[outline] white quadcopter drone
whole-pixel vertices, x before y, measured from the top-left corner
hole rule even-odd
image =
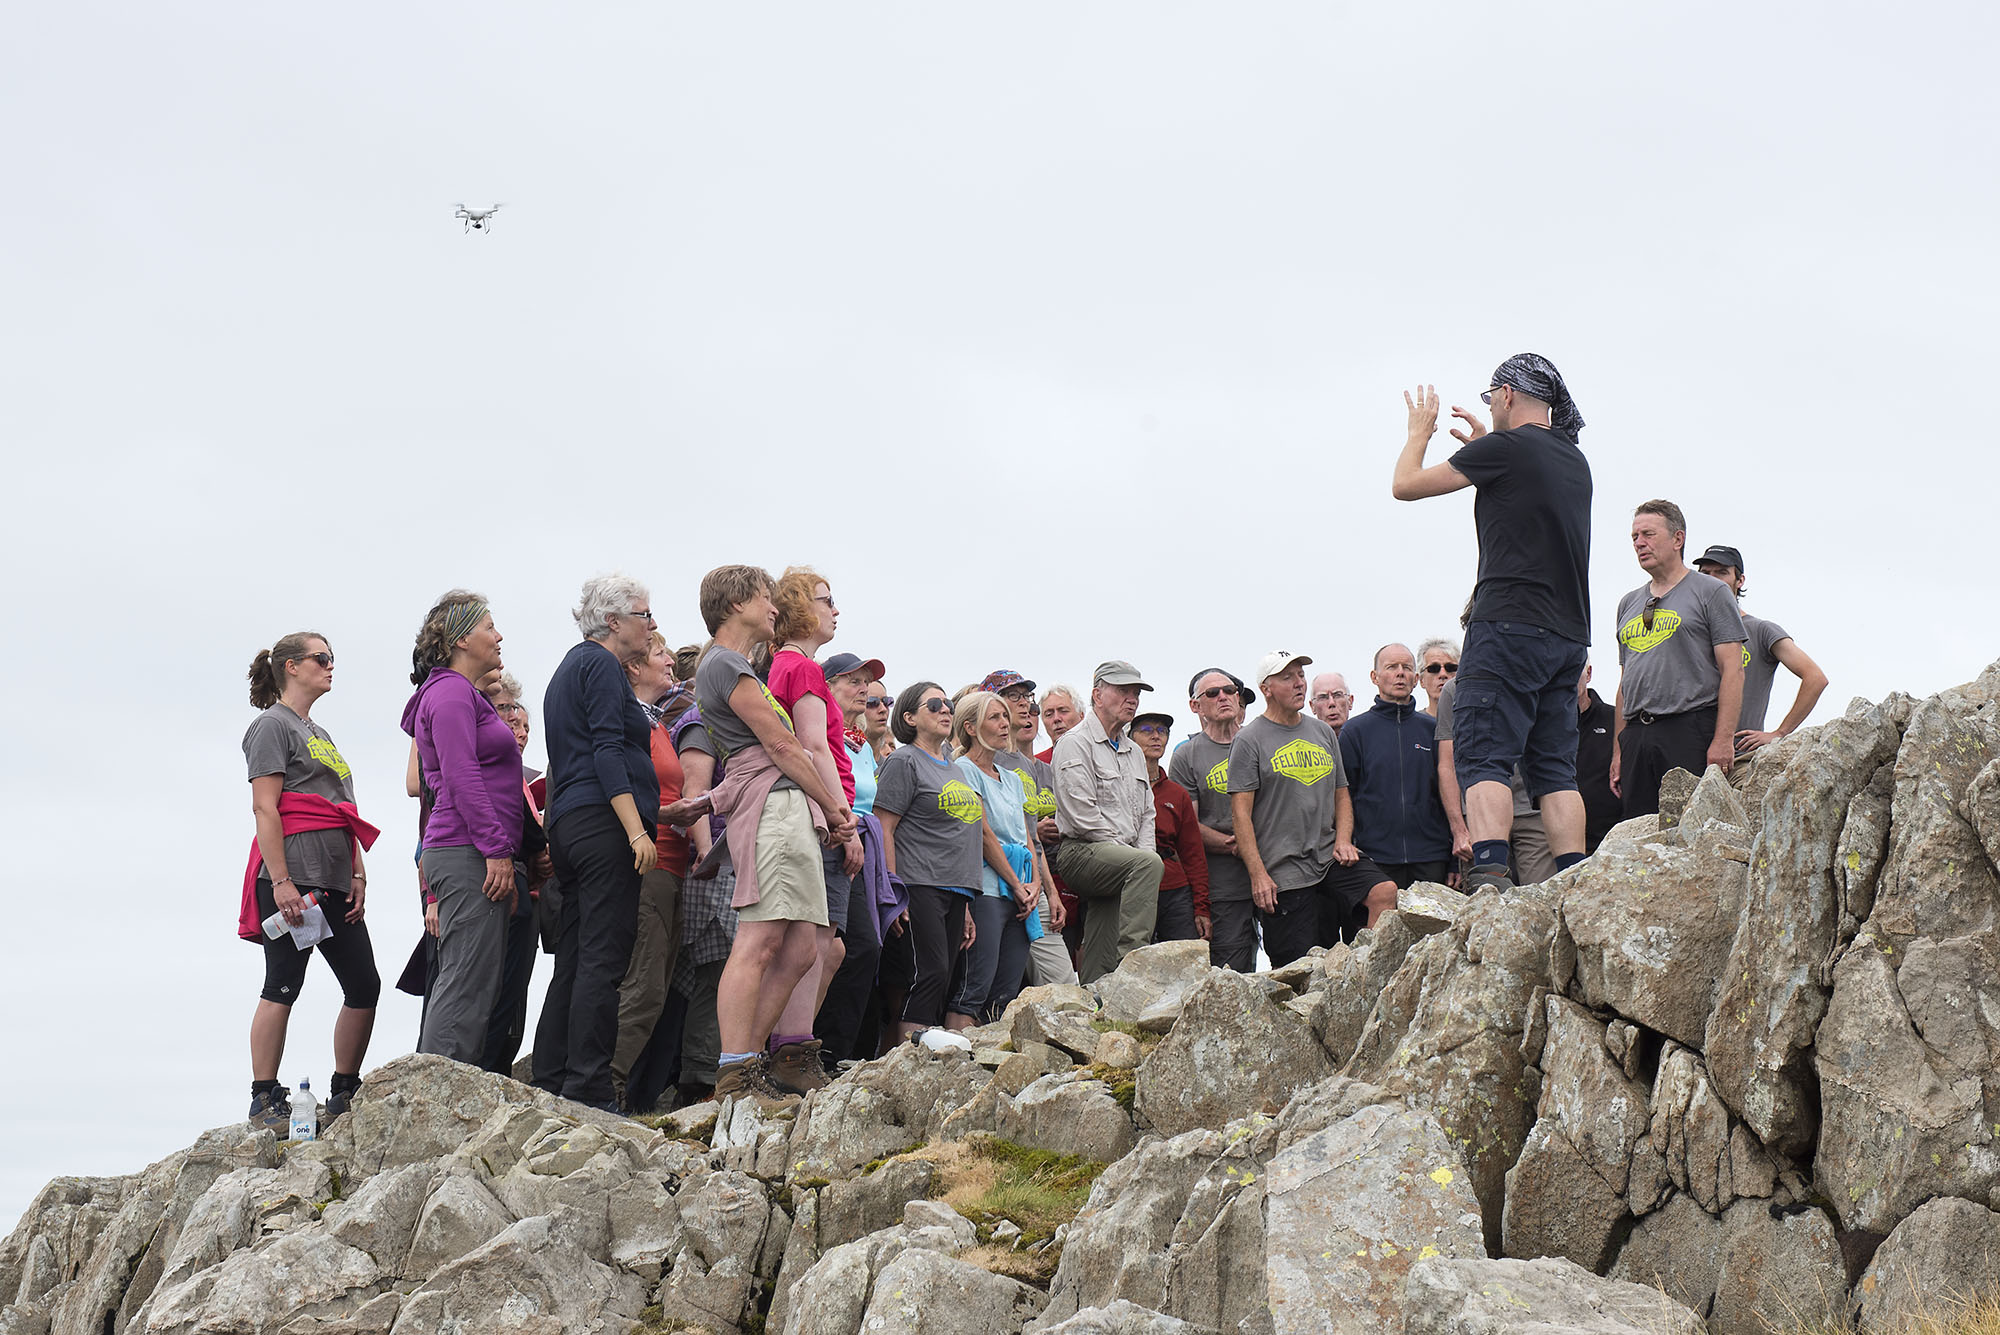
[[[504,205],[497,203],[483,209],[472,209],[461,203],[456,206],[455,217],[464,221],[463,230],[468,232],[474,230],[489,231],[493,222],[493,215]]]

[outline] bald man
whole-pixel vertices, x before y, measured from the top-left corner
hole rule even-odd
[[[1394,884],[1370,893],[1369,925],[1395,903],[1395,891],[1420,880],[1444,885],[1450,872],[1453,840],[1437,784],[1435,722],[1414,700],[1418,675],[1414,653],[1403,643],[1390,643],[1377,650],[1370,678],[1378,691],[1372,708],[1349,721],[1339,740],[1354,811],[1354,843]]]
[[[1328,672],[1313,676],[1310,687],[1309,705],[1314,716],[1331,727],[1337,737],[1347,721],[1353,705],[1353,698],[1342,673]]]

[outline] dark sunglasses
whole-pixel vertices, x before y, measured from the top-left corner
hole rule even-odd
[[[869,708],[882,707],[890,707],[893,703],[893,697],[871,695],[864,698],[864,705]]]
[[[953,707],[950,701],[942,697],[937,697],[922,701],[921,708],[926,711],[933,713],[940,713],[949,711]]]
[[[1235,695],[1238,689],[1233,686],[1219,686],[1199,692],[1197,698],[1210,699],[1217,699],[1227,695]]]
[[[1652,630],[1656,611],[1660,606],[1664,595],[1650,597],[1645,603],[1642,618],[1642,629],[1648,633]]]
[[[303,655],[291,661],[299,662],[311,660],[315,662],[323,668],[329,670],[333,668],[335,660],[333,654],[322,651]]]
[[[1425,675],[1435,675],[1441,672],[1448,674],[1455,674],[1458,670],[1459,664],[1455,662],[1431,663],[1425,665],[1422,670]]]

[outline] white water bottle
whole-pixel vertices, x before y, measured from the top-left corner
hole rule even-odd
[[[273,941],[281,939],[290,930],[281,910],[264,919],[261,926],[266,937]],[[310,892],[302,896],[302,911],[318,903],[316,893]]]
[[[302,1078],[291,1100],[291,1114],[289,1132],[289,1139],[293,1141],[311,1141],[316,1139],[319,1113],[319,1106],[309,1087],[309,1079]]]

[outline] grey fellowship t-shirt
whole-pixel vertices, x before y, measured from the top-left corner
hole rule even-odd
[[[284,791],[315,794],[337,804],[355,802],[350,769],[328,734],[316,724],[302,718],[281,701],[258,715],[244,735],[243,744],[249,779],[282,773]],[[349,893],[353,871],[350,835],[344,829],[299,832],[284,837],[286,869],[296,887]]]
[[[1025,798],[1024,809],[1030,820],[1030,842],[1039,847],[1039,841],[1034,838],[1034,823],[1045,817],[1052,817],[1057,813],[1054,789],[1054,771],[1050,764],[1015,751],[996,752],[995,761],[998,766],[1016,771],[1021,777]]]
[[[1737,730],[1763,731],[1766,726],[1766,717],[1779,661],[1774,649],[1779,642],[1792,637],[1775,622],[1745,614],[1742,619],[1748,636],[1744,649],[1744,685],[1741,710]]]
[[[1225,834],[1234,834],[1229,794],[1229,766],[1232,747],[1197,731],[1172,753],[1168,766],[1168,776],[1195,797],[1198,823]],[[1240,858],[1213,850],[1206,850],[1211,900],[1247,900],[1251,897],[1247,868]]]
[[[1621,597],[1617,617],[1622,705],[1627,720],[1642,712],[1669,716],[1716,705],[1721,677],[1713,649],[1720,644],[1745,641],[1747,633],[1731,590],[1718,579],[1690,570],[1663,598],[1655,610],[1650,631],[1643,619],[1651,585],[1643,585]]]
[[[719,759],[726,761],[731,754],[758,743],[754,731],[731,709],[730,698],[739,679],[748,676],[788,730],[793,727],[789,714],[758,678],[746,657],[731,650],[715,647],[702,660],[695,674],[695,691],[703,722],[720,752]],[[781,776],[774,786],[774,791],[797,788],[793,780]]]
[[[1453,740],[1452,719],[1457,681],[1453,680],[1446,683],[1439,695],[1435,731],[1435,741],[1440,744]],[[1535,814],[1535,805],[1525,792],[1525,777],[1518,763],[1508,778],[1513,797],[1513,811],[1516,816]],[[1461,793],[1461,808],[1465,804]]]
[[[977,895],[981,884],[983,804],[976,790],[966,783],[954,764],[940,761],[918,746],[905,746],[890,754],[879,769],[875,813],[899,817],[892,838],[895,854],[895,872],[905,883],[957,888]]]
[[[1332,728],[1310,715],[1303,715],[1288,728],[1261,715],[1245,724],[1229,750],[1228,792],[1254,792],[1253,827],[1257,848],[1266,870],[1281,892],[1319,884],[1334,861],[1336,794],[1348,785],[1338,743]]]

